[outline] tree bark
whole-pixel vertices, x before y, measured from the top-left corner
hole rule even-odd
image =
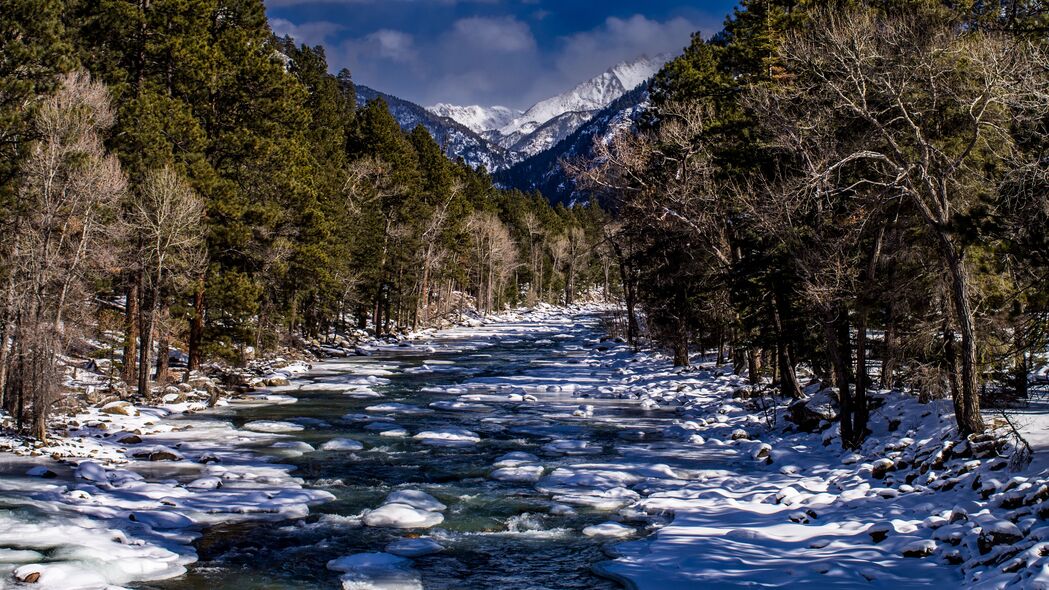
[[[155,302],[150,305],[148,313],[142,319],[144,324],[139,327],[141,328],[138,367],[138,394],[148,398],[150,393],[150,383],[149,376],[151,364],[151,358],[153,339],[153,332],[155,328],[156,306]]]
[[[892,389],[895,384],[894,379],[895,359],[896,323],[895,304],[890,304],[889,315],[884,338],[884,351],[882,361],[880,380],[880,386],[884,389]]]
[[[824,331],[828,360],[832,371],[834,384],[838,392],[842,444],[843,448],[854,448],[856,443],[855,418],[855,409],[850,388],[849,377],[846,359],[850,356],[842,346],[842,333],[848,338],[848,324],[847,317],[842,317],[847,311],[840,305],[835,308],[827,307],[824,311]]]
[[[865,272],[860,283],[863,287],[862,292],[856,294],[856,317],[857,337],[855,373],[856,377],[856,387],[854,403],[855,414],[854,419],[854,445],[857,449],[866,437],[869,415],[867,392],[870,382],[867,366],[867,334],[869,309],[864,297],[874,289],[876,274],[886,230],[884,224],[879,229]]]
[[[979,399],[974,318],[968,291],[968,274],[961,256],[946,237],[942,238],[951,280],[951,290],[957,325],[960,335],[959,353],[961,368],[959,398],[955,401],[956,419],[960,434],[965,435],[982,432],[985,428],[980,411],[980,403]]]
[[[203,339],[204,325],[205,301],[205,295],[204,278],[202,275],[198,280],[197,286],[194,293],[193,303],[194,311],[190,323],[188,359],[188,371],[198,370],[200,366],[202,354],[201,348]]]
[[[140,308],[139,296],[141,291],[140,280],[137,275],[126,290],[125,321],[124,325],[125,331],[124,337],[123,354],[122,379],[128,384],[135,382],[137,375],[136,360]]]
[[[761,361],[760,358],[761,350],[757,347],[752,345],[747,347],[746,358],[747,358],[748,376],[750,384],[755,385],[760,382]]]
[[[1014,379],[1017,399],[1027,400],[1028,396],[1028,378],[1029,368],[1026,354],[1027,346],[1024,332],[1023,311],[1023,307],[1022,303],[1018,303],[1019,307],[1017,318],[1013,325],[1014,367]]]
[[[947,370],[949,388],[956,415],[961,413],[959,402],[961,398],[959,373],[957,357],[957,344],[954,331],[945,323],[943,328],[944,348],[944,360]],[[926,396],[925,403],[929,401]]]
[[[774,291],[773,317],[777,343],[777,361],[780,377],[780,395],[794,399],[803,397],[800,385],[798,381],[795,368],[788,350],[790,345],[784,327],[784,318],[789,311],[789,305],[781,288],[776,287]]]
[[[679,322],[673,348],[674,358],[673,363],[675,367],[690,367],[689,352],[689,343],[688,332],[682,322]]]

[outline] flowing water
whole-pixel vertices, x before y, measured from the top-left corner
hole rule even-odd
[[[454,330],[413,346],[380,348],[372,355],[319,363],[301,388],[288,392],[298,403],[236,409],[224,413],[196,415],[191,419],[231,420],[238,426],[255,419],[294,422],[306,427],[285,439],[309,443],[319,450],[298,455],[257,443],[256,453],[273,455],[276,462],[293,465],[307,486],[330,491],[337,499],[314,508],[308,518],[292,521],[256,522],[210,527],[196,544],[199,559],[185,575],[167,581],[136,584],[134,588],[170,590],[340,588],[339,575],[325,568],[329,560],[355,553],[383,550],[390,541],[427,534],[446,547],[444,552],[412,559],[426,589],[612,589],[619,585],[592,573],[592,564],[607,559],[606,541],[581,535],[582,527],[607,521],[615,514],[578,505],[570,515],[551,515],[552,494],[536,491],[535,484],[494,481],[488,477],[498,457],[514,450],[538,455],[547,473],[559,466],[587,463],[617,464],[626,452],[635,457],[659,448],[659,433],[675,416],[669,411],[642,411],[634,401],[590,397],[600,386],[621,377],[626,356],[613,351],[595,351],[600,333],[596,316],[582,316]],[[400,488],[426,491],[448,506],[443,524],[425,531],[360,526],[359,514],[380,505],[387,494]],[[393,402],[426,408],[434,401],[455,401],[463,394],[499,395],[465,411],[437,410],[414,414],[368,411],[367,406]],[[452,427],[469,429],[482,437],[479,444],[449,448],[428,446],[410,436],[419,431]],[[389,437],[364,427],[368,422],[354,414],[395,422],[409,432],[409,437]],[[588,455],[570,455],[541,448],[553,440],[583,440],[590,444]],[[364,450],[331,452],[318,449],[332,438],[350,438],[364,443]],[[572,415],[582,402],[596,406],[594,417]],[[370,389],[383,397],[364,398],[346,394]],[[520,399],[525,393],[534,393],[537,399]]]

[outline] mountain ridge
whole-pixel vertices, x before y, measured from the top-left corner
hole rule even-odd
[[[461,158],[472,167],[485,166],[501,186],[529,191],[539,190],[553,202],[572,202],[577,196],[570,180],[565,177],[560,165],[561,158],[589,155],[595,136],[606,140],[613,131],[636,120],[647,99],[647,82],[669,57],[661,54],[653,58],[643,56],[615,64],[602,73],[556,96],[539,101],[523,112],[504,107],[464,106],[442,103],[426,107],[362,85],[357,84],[357,99],[360,104],[375,98],[383,98],[402,129],[408,131],[422,124],[451,159]]]

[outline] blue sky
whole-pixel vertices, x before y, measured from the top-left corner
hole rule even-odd
[[[677,53],[687,44],[691,32],[700,30],[705,37],[717,32],[735,0],[658,0],[638,1],[612,0],[592,2],[579,0],[265,0],[272,27],[279,34],[290,34],[302,43],[325,46],[332,71],[348,66],[359,83],[426,105],[444,102],[525,108],[536,101],[561,92],[623,60],[644,54]]]

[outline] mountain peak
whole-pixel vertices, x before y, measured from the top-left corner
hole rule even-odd
[[[561,138],[565,132],[569,133],[592,115],[650,78],[669,59],[668,55],[649,56],[643,55],[614,65],[602,73],[577,85],[566,92],[538,102],[522,113],[498,106],[488,107],[477,105],[463,106],[441,103],[428,107],[429,111],[439,116],[447,117],[479,134],[484,135],[508,149],[523,148],[526,156],[533,154],[535,149],[521,145],[522,139],[561,118],[566,119],[553,133],[555,137],[546,137],[534,147],[549,146],[551,140]]]
[[[652,77],[672,56],[668,54],[661,54],[653,57],[642,55],[634,59],[619,63],[606,70],[618,78],[626,91],[632,90]]]

